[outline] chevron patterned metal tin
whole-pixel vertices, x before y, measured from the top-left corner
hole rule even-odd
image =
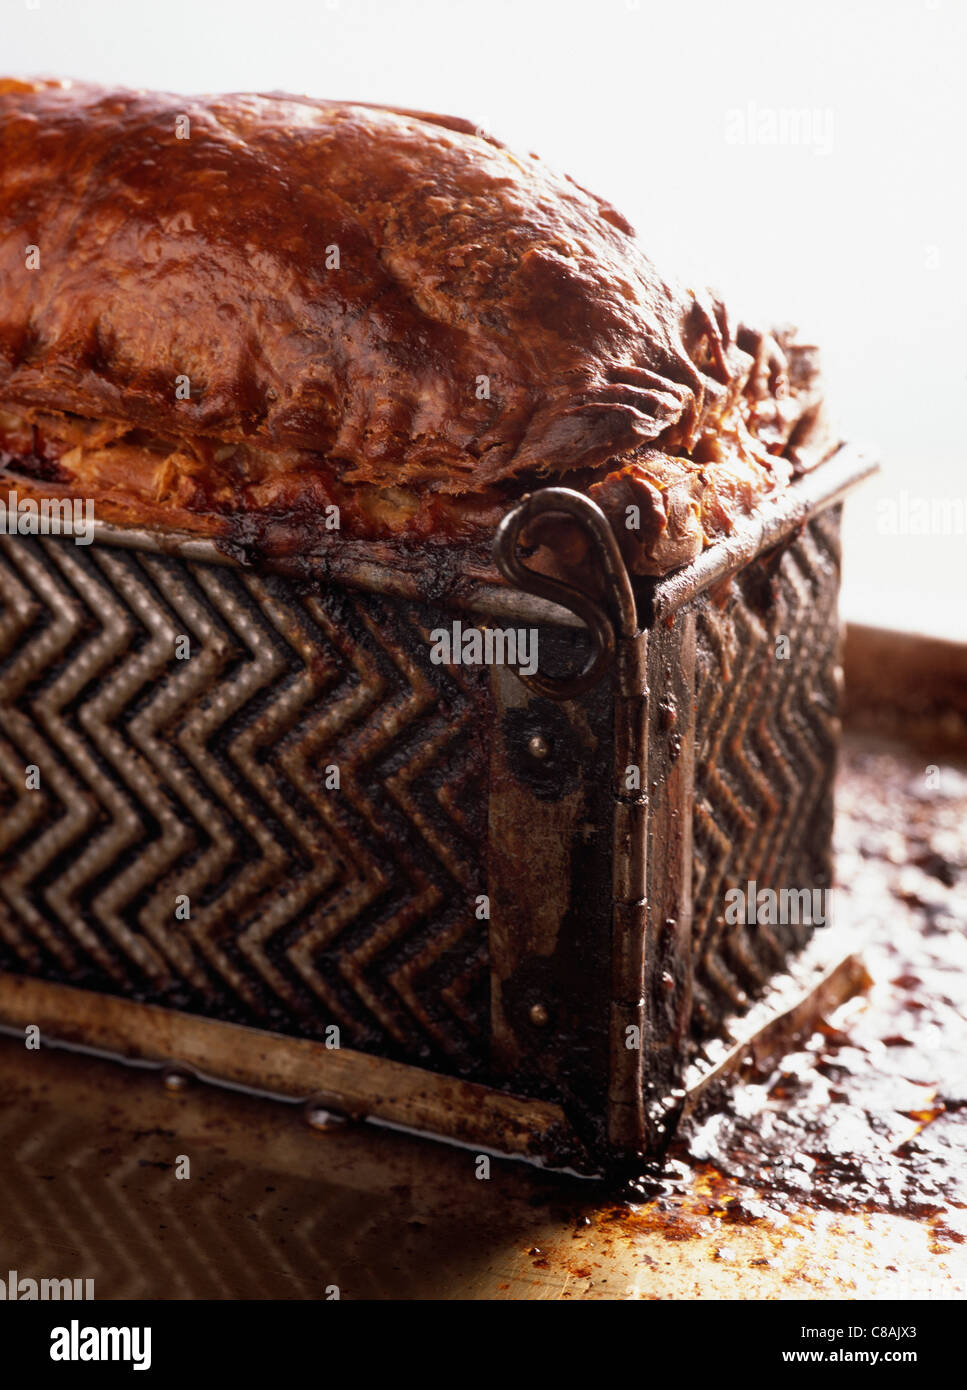
[[[550,488],[522,502],[494,542],[497,567],[517,584],[491,582],[486,602],[512,622],[537,626],[543,675],[534,683],[511,667],[436,664],[431,633],[456,617],[493,626],[465,590],[417,599],[411,574],[340,576],[308,566],[297,579],[221,556],[104,532],[88,547],[57,537],[0,535],[0,1027],[40,1026],[45,1036],[295,1098],[319,1097],[331,1107],[589,1171],[663,1148],[682,1110],[685,1077],[794,964],[813,930],[808,921],[729,921],[729,893],[828,888],[839,676],[839,499],[873,465],[846,450],[800,483],[771,515],[677,574],[631,587],[605,518],[580,495]],[[513,559],[521,524],[541,505],[584,520],[612,587],[603,599],[575,595]]]
[[[817,516],[772,569],[745,571],[735,579],[724,602],[706,598],[697,609],[693,926],[693,1030],[698,1037],[713,1033],[725,1015],[743,1010],[794,951],[803,948],[814,927],[809,921],[726,925],[722,907],[728,888],[782,891],[796,885],[829,889],[832,878],[830,850],[840,682],[837,600],[840,563],[839,516],[835,509]]]
[[[1,537],[0,565],[0,967],[320,1040],[334,1023],[344,1045],[439,1066],[478,1067],[488,1023],[487,926],[473,915],[474,896],[485,891],[486,801],[475,790],[488,753],[480,668],[433,666],[427,659],[430,616],[419,608],[339,590],[306,594],[290,581],[103,546],[83,548],[52,538]]]

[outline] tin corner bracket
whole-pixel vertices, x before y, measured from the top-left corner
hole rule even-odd
[[[525,496],[500,522],[493,544],[493,560],[502,577],[521,591],[541,597],[572,612],[586,624],[591,640],[591,650],[582,671],[570,676],[552,677],[539,672],[529,675],[517,670],[518,678],[536,695],[559,701],[575,698],[593,688],[613,665],[619,642],[633,640],[638,634],[637,608],[630,578],[609,521],[599,506],[585,495],[565,487],[547,487]],[[599,600],[575,584],[538,571],[523,562],[519,549],[527,529],[540,519],[553,515],[565,516],[577,523],[591,540],[590,559],[604,577],[604,595]]]

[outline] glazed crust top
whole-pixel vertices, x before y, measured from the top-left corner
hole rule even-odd
[[[522,160],[463,120],[277,94],[194,98],[67,84],[0,83],[0,397],[39,408],[128,423],[161,435],[312,450],[348,481],[469,492],[523,472],[556,473],[592,467],[655,440],[688,448],[711,411],[722,408],[740,361],[720,305],[662,279],[617,211],[531,156]],[[38,247],[39,266],[25,270],[26,246]]]
[[[550,480],[588,491],[609,516],[631,570],[656,575],[685,563],[828,450],[814,349],[730,321],[719,299],[665,280],[644,255],[632,229],[611,206],[530,156],[521,158],[459,118],[275,94],[192,98],[49,81],[0,80],[0,472],[32,492],[92,498],[104,520],[244,540],[262,553],[308,554],[326,541],[331,512],[343,539],[418,547],[428,542],[487,551],[498,520],[515,496]]]

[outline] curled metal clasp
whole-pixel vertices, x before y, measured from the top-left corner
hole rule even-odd
[[[557,700],[570,699],[590,689],[602,678],[614,660],[617,638],[632,638],[637,632],[637,610],[630,580],[615,537],[606,516],[597,504],[581,493],[564,487],[547,487],[527,496],[500,522],[493,545],[494,562],[504,578],[518,588],[569,609],[586,624],[591,640],[591,651],[583,670],[573,676],[557,678],[537,673],[528,676],[517,671],[519,679],[535,694]],[[591,536],[593,561],[600,566],[606,580],[604,601],[599,601],[570,583],[538,573],[523,563],[518,553],[520,536],[537,518],[552,514],[564,514],[578,523]]]

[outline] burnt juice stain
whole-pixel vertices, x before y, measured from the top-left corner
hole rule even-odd
[[[837,847],[839,912],[873,926],[862,955],[875,984],[867,997],[853,1002],[767,1073],[747,1072],[713,1110],[686,1121],[669,1152],[669,1163],[626,1180],[616,1199],[632,1205],[663,1202],[684,1170],[710,1193],[709,1210],[730,1223],[743,1224],[778,1213],[817,1209],[890,1213],[929,1222],[936,1248],[958,1246],[967,1239],[967,1077],[967,1047],[967,774],[955,767],[941,769],[939,788],[926,788],[922,759],[893,747],[849,741],[844,747],[838,786]],[[759,1201],[734,1196],[735,1184],[752,1191]]]

